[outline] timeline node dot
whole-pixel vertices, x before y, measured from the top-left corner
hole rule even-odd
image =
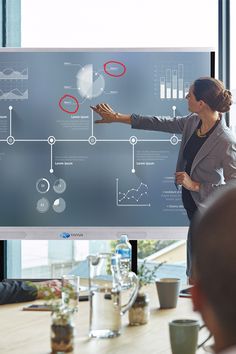
[[[48,138],[48,142],[50,145],[54,145],[56,141],[56,138],[53,136],[49,136]]]
[[[9,145],[13,145],[15,142],[15,140],[13,136],[8,136],[7,138],[7,142]]]
[[[137,144],[137,140],[138,140],[136,136],[131,136],[129,140],[129,142],[133,145]]]
[[[178,137],[174,135],[174,137],[173,135],[170,139],[171,144],[173,145],[177,145],[179,141]]]
[[[95,136],[90,136],[88,140],[89,144],[94,145],[96,144],[96,140],[97,141]]]

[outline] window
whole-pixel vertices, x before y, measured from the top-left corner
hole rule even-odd
[[[22,47],[78,47],[82,48],[93,47],[213,47],[217,48],[218,39],[217,20],[217,10],[218,0],[180,0],[176,1],[172,0],[159,1],[153,0],[146,2],[139,0],[121,0],[113,4],[108,0],[91,0],[80,2],[76,0],[43,0],[39,1],[21,0],[22,28]]]
[[[156,271],[156,277],[160,278],[167,277],[176,277],[181,279],[182,284],[186,284],[186,240],[143,240],[138,242],[138,264],[146,260],[148,267],[152,268],[156,264],[162,263],[161,267]]]
[[[18,47],[20,44],[20,33],[21,35],[20,26],[20,17],[21,19],[20,10],[21,4],[20,0],[9,1],[5,0],[6,1],[1,1],[0,6],[0,17],[1,21],[0,30],[0,40],[1,46],[6,47]]]
[[[61,240],[57,241],[41,241],[28,241],[7,241],[7,278],[59,278],[64,274],[71,273],[76,274],[82,277],[86,277],[88,272],[86,258],[88,254],[94,254],[102,252],[110,252],[111,250],[112,242],[108,241],[99,242],[97,241],[66,241]]]

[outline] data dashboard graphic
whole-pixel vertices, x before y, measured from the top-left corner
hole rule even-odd
[[[170,118],[188,114],[185,96],[195,78],[211,75],[211,52],[207,50],[165,50],[124,49],[114,50],[102,49],[98,50],[38,49],[0,49],[0,193],[1,197],[0,210],[0,226],[17,228],[38,227],[56,227],[65,233],[68,227],[73,227],[77,230],[88,227],[146,227],[187,226],[187,220],[181,199],[181,191],[175,189],[174,174],[181,136],[162,132],[135,130],[125,124],[95,124],[99,118],[89,107],[105,101],[116,111],[160,116]]]
[[[77,75],[77,87],[80,95],[83,97],[90,99],[94,98],[98,96],[103,92],[105,85],[105,81],[104,77],[96,72],[93,71],[93,65],[89,64],[80,69]]]

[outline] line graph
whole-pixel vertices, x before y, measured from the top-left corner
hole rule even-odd
[[[28,80],[28,68],[25,68],[21,71],[15,70],[11,68],[5,68],[1,71],[0,72],[0,80]]]
[[[28,69],[27,64],[26,66],[24,62],[0,62],[0,80],[28,80]]]
[[[12,100],[18,100],[18,99],[22,100],[24,99],[28,99],[28,89],[22,92],[20,89],[16,88],[13,89],[9,91],[5,92],[4,91],[0,89],[0,100],[5,100],[3,99]]]
[[[141,182],[139,186],[137,188],[133,188],[129,189],[125,192],[123,192],[119,191],[119,178],[116,178],[116,205],[119,206],[130,206],[149,207],[152,205],[149,203],[140,203],[144,201],[142,200],[147,200],[148,194],[148,185]]]
[[[13,62],[8,63],[0,62],[0,100],[28,100],[28,77],[29,79],[28,67],[23,63],[11,63]]]

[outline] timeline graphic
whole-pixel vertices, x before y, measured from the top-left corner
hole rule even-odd
[[[12,115],[13,107],[9,105],[9,126],[10,132],[9,136],[5,139],[0,140],[0,141],[5,142],[9,145],[12,145],[17,142],[25,142],[29,141],[34,142],[47,142],[50,147],[50,166],[49,171],[51,175],[54,171],[53,166],[53,147],[56,143],[63,142],[87,142],[92,146],[101,142],[126,142],[130,144],[132,148],[132,164],[131,171],[134,175],[135,171],[135,145],[139,142],[168,142],[173,145],[178,144],[181,140],[174,134],[168,139],[139,139],[135,136],[132,136],[128,139],[97,139],[94,135],[93,128],[94,122],[93,111],[91,108],[91,125],[92,129],[91,134],[87,139],[58,139],[54,136],[50,136],[46,139],[18,139],[12,136]],[[142,198],[148,194],[148,188],[147,184],[142,183],[136,188],[132,188],[125,192],[119,192],[119,180],[117,177],[116,182],[116,206],[134,206],[151,207],[150,203],[139,203]],[[39,193],[47,193],[50,187],[50,182],[43,177],[36,182],[36,188]],[[63,212],[66,207],[66,203],[63,198],[58,198],[53,205],[53,209],[57,212]],[[58,193],[63,193],[66,188],[66,182],[62,179],[58,179],[52,188]],[[41,198],[37,205],[37,210],[42,213],[48,211],[49,203],[45,198]],[[173,117],[175,118],[176,106],[172,106]],[[130,200],[135,202],[137,203],[130,203]]]

